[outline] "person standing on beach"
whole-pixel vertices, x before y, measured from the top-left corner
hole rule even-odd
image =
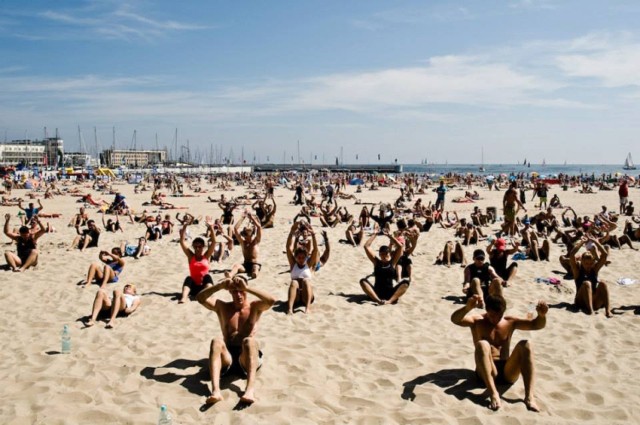
[[[620,214],[625,214],[626,210],[626,207],[628,200],[629,193],[627,180],[625,179],[624,178],[620,184],[618,192],[619,196],[620,204]]]
[[[511,236],[515,235],[517,230],[516,221],[516,216],[518,211],[517,206],[526,212],[526,209],[518,198],[518,193],[516,190],[517,182],[512,182],[509,188],[505,193],[503,197],[503,207],[504,219],[503,232],[504,232]]]
[[[548,189],[545,182],[538,182],[537,185],[536,190],[535,188],[531,202],[537,195],[539,199],[539,207],[541,211],[543,208],[543,203],[545,209],[548,207],[547,202],[547,197]]]
[[[525,393],[524,402],[529,410],[536,412],[540,410],[534,399],[535,367],[533,357],[532,343],[527,340],[520,340],[510,354],[510,344],[514,330],[539,330],[545,328],[548,305],[543,301],[539,301],[536,308],[537,318],[525,319],[504,315],[506,308],[506,301],[501,295],[489,295],[486,299],[486,312],[482,314],[468,314],[481,303],[481,296],[475,295],[467,301],[465,306],[455,311],[451,317],[451,321],[458,326],[471,328],[475,352],[476,374],[485,384],[490,393],[490,406],[491,410],[497,410],[501,407],[500,394],[495,385],[510,385],[516,382],[522,373]]]
[[[435,206],[437,210],[444,211],[445,197],[445,196],[447,189],[445,185],[443,180],[441,180],[440,183],[439,187],[435,190],[437,194],[437,198],[436,201]]]
[[[223,338],[216,338],[211,341],[209,359],[210,374],[212,385],[212,394],[206,400],[206,404],[214,404],[223,400],[220,388],[220,376],[230,373],[234,373],[246,376],[247,382],[244,394],[240,399],[242,403],[250,404],[255,402],[254,383],[256,374],[262,362],[262,356],[256,336],[257,326],[262,313],[270,309],[275,302],[275,298],[266,292],[253,287],[249,287],[245,278],[240,275],[233,278],[226,278],[215,285],[205,288],[197,297],[198,302],[206,308],[213,311],[217,314]],[[225,302],[211,296],[221,290],[228,290],[231,294],[232,302]],[[247,294],[255,295],[259,300],[249,302]]]

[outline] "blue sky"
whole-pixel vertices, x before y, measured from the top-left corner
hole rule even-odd
[[[245,159],[275,162],[297,160],[297,140],[304,161],[333,161],[343,148],[344,162],[384,162],[417,163],[426,158],[431,163],[478,163],[484,146],[485,163],[513,163],[525,157],[534,162],[563,163],[621,163],[629,151],[640,159],[640,29],[640,2],[525,0],[499,1],[237,1],[90,1],[1,1],[0,10],[0,128],[7,138],[42,138],[44,126],[51,133],[58,127],[68,149],[78,149],[78,125],[87,146],[94,147],[94,126],[101,147],[110,146],[115,125],[118,147],[131,147],[135,129],[138,147],[154,147],[157,133],[159,147],[172,147],[176,127],[180,146],[189,143],[193,155],[208,156],[212,147],[238,159],[243,149]]]

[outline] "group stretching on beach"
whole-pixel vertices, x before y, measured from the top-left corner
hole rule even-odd
[[[113,329],[117,319],[140,311],[142,300],[138,287],[130,282],[138,276],[128,275],[127,261],[145,261],[154,244],[165,237],[177,243],[186,258],[185,280],[174,284],[179,289],[178,305],[194,300],[216,314],[222,337],[212,339],[209,346],[211,393],[204,402],[211,405],[222,400],[220,377],[232,373],[246,378],[246,388],[239,401],[248,404],[256,402],[255,381],[264,356],[256,333],[261,318],[278,300],[260,287],[266,265],[261,242],[274,236],[271,230],[289,221],[282,262],[288,264],[287,289],[280,294],[288,316],[300,311],[309,315],[322,300],[316,284],[317,273],[340,273],[329,264],[331,246],[327,230],[340,227],[342,250],[356,250],[372,272],[353,284],[369,304],[381,305],[378,316],[402,307],[403,299],[428,287],[425,282],[414,282],[414,270],[459,264],[459,281],[451,282],[464,306],[451,313],[453,324],[471,329],[477,379],[487,388],[490,409],[501,408],[499,385],[512,385],[522,375],[525,393],[524,404],[531,411],[540,411],[534,395],[536,365],[531,341],[521,340],[510,350],[513,332],[544,329],[549,308],[543,299],[536,303],[536,317],[520,318],[506,313],[511,286],[524,284],[519,278],[522,270],[541,262],[558,263],[575,285],[572,309],[590,315],[602,310],[607,318],[612,317],[609,283],[602,279],[602,271],[611,261],[611,249],[638,251],[634,244],[640,241],[640,218],[635,215],[628,188],[637,186],[634,178],[619,178],[615,183],[620,203],[610,210],[606,206],[581,217],[555,193],[547,200],[554,188],[542,180],[520,174],[486,180],[481,176],[442,176],[438,181],[407,174],[400,182],[382,180],[361,174],[356,194],[347,193],[347,183],[355,176],[290,174],[287,178],[268,175],[201,177],[151,176],[136,186],[135,193],[150,191],[150,201],[136,206],[108,182],[90,186],[104,197],[114,196],[111,202],[93,197],[81,187],[53,181],[28,194],[30,198],[79,197],[83,204],[67,223],[76,233],[69,236],[68,250],[83,253],[88,269],[78,287],[98,286],[90,315],[85,318],[85,327],[94,327],[101,318]],[[38,244],[53,227],[41,219],[60,215],[43,215],[46,206],[39,199],[24,206],[24,200],[2,197],[2,205],[10,212],[5,215],[4,233],[16,249],[5,250],[6,268],[18,273],[43,264]],[[454,207],[479,200],[481,189],[503,191],[501,208],[483,210],[476,206],[466,217]],[[375,191],[381,184],[397,187],[400,192],[395,201],[365,206],[359,198],[363,186]],[[177,213],[174,219],[163,210],[184,208],[167,201],[167,197],[206,196],[208,210]],[[432,243],[423,235],[428,232],[445,232],[448,239],[435,259],[415,258],[416,246]],[[611,184],[596,179],[560,176],[560,185],[587,194]],[[124,234],[138,232],[133,244],[125,241],[107,250],[101,247],[102,234]],[[284,218],[274,196],[276,189],[298,214]],[[237,185],[244,186],[248,194],[210,196],[215,189],[232,192]],[[223,263],[224,278],[214,281],[211,268],[212,263]],[[466,188],[465,196],[445,201],[455,187]],[[243,261],[229,262],[234,246],[239,246]],[[527,210],[525,190],[530,190],[537,204]],[[21,222],[12,228],[12,214],[18,214]],[[217,298],[221,292],[229,293],[231,302]],[[4,182],[6,194],[12,196],[12,184]],[[150,207],[137,214],[135,207]]]

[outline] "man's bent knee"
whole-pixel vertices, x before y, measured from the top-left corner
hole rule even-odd
[[[517,347],[521,350],[523,354],[527,357],[531,356],[533,352],[533,345],[531,341],[527,340],[523,340],[517,343],[516,347]]]
[[[220,339],[212,339],[210,346],[210,352],[212,353],[217,352],[221,352],[225,346],[224,342]]]
[[[247,350],[254,349],[256,346],[256,340],[252,337],[247,337],[243,339],[242,344],[243,350]]]
[[[476,353],[478,354],[482,353],[483,354],[491,354],[491,346],[488,341],[483,340],[476,342],[475,347]]]

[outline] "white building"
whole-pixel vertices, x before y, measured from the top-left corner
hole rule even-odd
[[[104,151],[101,156],[102,162],[108,166],[114,168],[119,166],[138,167],[144,167],[150,165],[161,164],[166,162],[166,150],[115,150],[109,149]]]
[[[55,137],[42,140],[15,140],[5,143],[0,143],[0,164],[10,165],[23,164],[32,164],[56,166],[61,162],[63,155],[63,140]]]

